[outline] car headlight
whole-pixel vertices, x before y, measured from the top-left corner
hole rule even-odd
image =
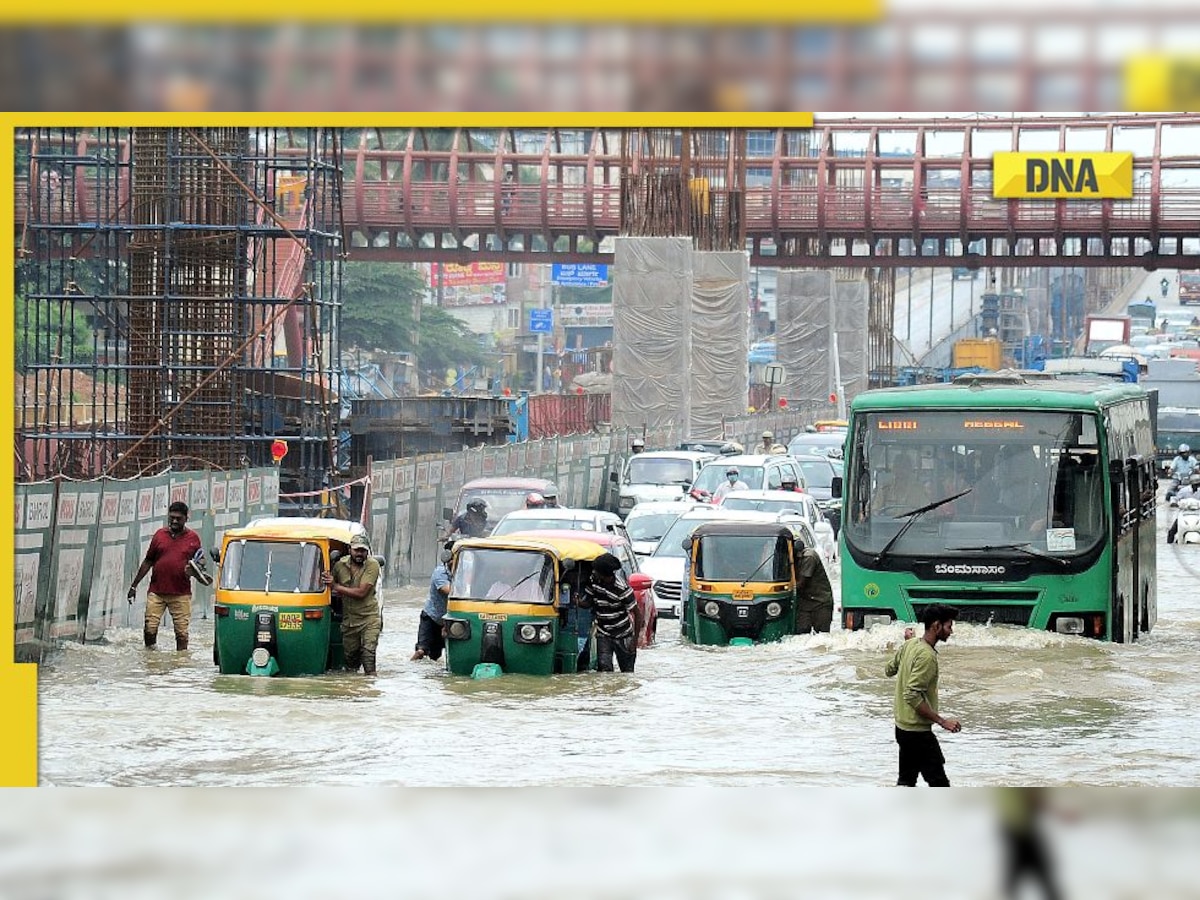
[[[447,636],[453,639],[460,640],[468,638],[471,630],[469,622],[460,619],[446,620]]]
[[[701,608],[703,615],[710,618],[718,618],[720,611],[720,606],[715,600],[709,600],[704,603]]]
[[[778,601],[772,601],[767,604],[766,609],[767,617],[772,619],[780,617],[783,611],[782,606]]]

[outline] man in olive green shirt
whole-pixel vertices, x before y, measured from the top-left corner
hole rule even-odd
[[[365,675],[374,675],[376,671],[376,651],[382,627],[382,617],[376,591],[381,572],[379,562],[369,555],[369,543],[364,535],[356,535],[351,539],[349,555],[338,560],[329,572],[323,573],[322,582],[332,586],[334,592],[342,598],[343,616],[341,626],[346,668],[356,672],[361,664]]]
[[[887,677],[897,677],[894,701],[895,736],[899,748],[898,786],[916,786],[918,774],[932,787],[950,786],[944,767],[945,760],[932,727],[934,723],[953,734],[959,732],[962,726],[957,719],[942,717],[938,711],[938,659],[936,648],[937,642],[949,640],[958,609],[941,604],[932,604],[923,611],[922,620],[925,630],[923,637],[908,640],[899,648],[885,669]]]

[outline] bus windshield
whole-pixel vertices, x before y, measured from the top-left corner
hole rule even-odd
[[[1080,413],[1012,411],[903,410],[892,413],[862,413],[847,469],[846,540],[864,552],[894,556],[955,552],[973,556],[998,550],[1040,552],[1066,557],[1090,551],[1105,535],[1104,479],[1094,418]],[[918,510],[965,491],[965,495],[921,514]],[[900,529],[915,518],[902,536],[890,545]]]

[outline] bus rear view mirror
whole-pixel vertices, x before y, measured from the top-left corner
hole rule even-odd
[[[833,476],[831,484],[831,498],[842,498],[843,484],[843,476]]]

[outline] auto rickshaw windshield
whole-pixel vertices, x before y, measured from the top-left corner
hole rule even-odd
[[[319,579],[322,571],[321,548],[316,543],[248,540],[236,540],[227,545],[221,564],[220,588],[230,590],[272,592],[319,593],[325,590]]]
[[[451,586],[451,597],[463,599],[479,599],[521,603],[552,603],[550,588],[553,577],[553,564],[544,553],[506,548],[466,548],[458,554]]]
[[[746,535],[712,534],[702,536],[695,554],[695,577],[715,581],[777,581],[789,579],[791,573],[789,548],[786,539],[775,535],[752,534]]]

